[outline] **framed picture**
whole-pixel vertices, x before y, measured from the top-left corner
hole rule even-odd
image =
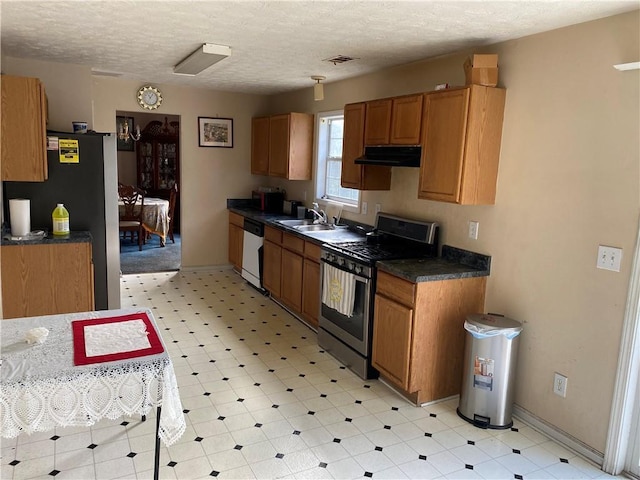
[[[128,132],[135,134],[134,127],[134,118],[132,117],[116,116],[116,136],[121,131],[121,127],[125,122],[128,126]],[[130,138],[126,141],[122,140],[117,136],[117,151],[134,151],[135,147],[134,146],[135,142]]]
[[[199,147],[218,147],[233,148],[233,119],[227,118],[220,118],[198,117],[199,129]]]

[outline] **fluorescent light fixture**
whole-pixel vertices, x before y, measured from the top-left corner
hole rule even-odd
[[[630,63],[620,64],[614,65],[614,69],[615,68],[620,71],[635,70],[640,69],[640,62],[632,62]]]
[[[205,43],[195,51],[175,66],[173,71],[176,74],[195,76],[216,63],[231,55],[231,48],[227,46]]]

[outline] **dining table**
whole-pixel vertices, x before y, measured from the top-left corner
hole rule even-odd
[[[142,213],[143,229],[150,234],[154,234],[160,237],[162,247],[166,246],[166,239],[169,228],[169,201],[165,199],[150,197],[145,197]],[[120,213],[124,213],[124,203],[119,199],[119,209]]]
[[[150,308],[126,309],[83,312],[2,320],[0,360],[0,435],[4,438],[13,438],[21,434],[49,431],[57,427],[90,426],[104,418],[115,419],[125,416],[141,415],[142,422],[155,406],[156,416],[154,479],[158,479],[160,440],[168,447],[178,440],[187,428],[172,361],[163,342]]]

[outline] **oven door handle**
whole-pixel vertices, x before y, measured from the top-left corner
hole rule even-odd
[[[326,264],[331,266],[341,271],[343,271],[352,274],[355,280],[366,284],[370,282],[371,280],[370,278],[359,275],[349,270],[343,268],[335,264],[322,259],[320,264]],[[322,277],[324,277],[324,270],[322,273]]]

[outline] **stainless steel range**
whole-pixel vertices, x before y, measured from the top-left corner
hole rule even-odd
[[[438,223],[410,220],[380,212],[377,214],[375,231],[368,233],[365,241],[322,245],[321,264],[322,286],[318,336],[319,345],[364,379],[377,378],[378,372],[371,366],[371,353],[376,262],[384,260],[429,257],[437,257],[439,228]]]

